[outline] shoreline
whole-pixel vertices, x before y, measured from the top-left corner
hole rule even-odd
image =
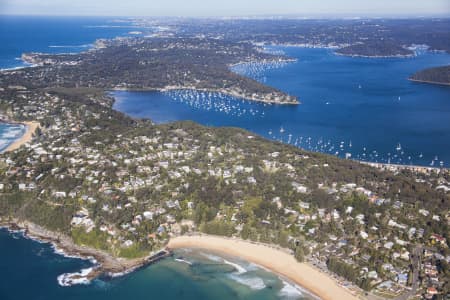
[[[258,102],[273,105],[298,105],[302,103],[296,99],[297,98],[292,96],[296,100],[291,100],[282,102],[269,100],[264,99],[256,97],[252,97],[237,93],[237,92],[222,90],[224,89],[200,88],[185,86],[167,86],[163,88],[144,87],[146,88],[135,88],[117,87],[107,90],[112,91],[116,91],[139,92],[160,92],[162,93],[175,90],[189,90],[203,92],[221,93],[221,94],[234,97],[242,100]]]
[[[366,161],[354,160],[362,164],[367,165],[374,168],[385,170],[395,171],[400,170],[409,170],[415,172],[426,173],[435,172],[439,173],[442,171],[449,171],[450,169],[445,167],[435,167],[416,165],[410,165],[394,164],[382,163]]]
[[[21,124],[25,126],[26,128],[24,133],[13,142],[6,147],[2,152],[3,153],[13,151],[19,148],[23,145],[31,141],[35,132],[40,126],[39,122],[31,121],[28,121],[24,122],[6,122],[4,123],[13,124]]]
[[[354,54],[350,54],[338,52],[339,50],[352,45],[336,45],[312,44],[306,44],[284,43],[275,44],[266,44],[269,46],[290,47],[294,48],[317,49],[322,49],[331,50],[334,55],[347,57],[354,58],[361,58],[378,59],[383,58],[387,59],[392,58],[413,58],[417,57],[417,53],[409,54],[401,54],[379,55],[372,55]],[[434,51],[429,51],[432,52]]]
[[[402,54],[382,55],[372,55],[354,54],[350,54],[338,52],[338,50],[333,52],[335,55],[340,56],[354,58],[359,58],[378,59],[389,59],[402,58],[400,59],[414,58],[418,55],[414,54]]]
[[[450,86],[450,83],[440,82],[432,81],[422,80],[410,78],[408,78],[409,81],[419,83],[423,83],[436,85],[443,86]]]
[[[87,273],[82,276],[78,273],[61,274],[66,276],[66,282],[70,283],[62,286],[67,286],[79,283],[83,280],[88,283],[94,279],[101,277],[113,278],[122,276],[138,270],[173,254],[171,251],[165,248],[151,253],[147,256],[139,258],[131,259],[115,257],[105,251],[82,245],[75,244],[71,238],[64,234],[51,231],[44,228],[36,224],[26,221],[13,220],[9,221],[0,221],[0,228],[4,228],[11,232],[14,231],[22,231],[25,238],[28,238],[41,243],[47,243],[51,244],[57,254],[72,258],[91,261],[92,265]]]
[[[169,249],[180,249],[187,248],[202,249],[221,254],[237,257],[261,266],[289,280],[303,288],[313,295],[325,300],[355,300],[359,298],[348,290],[340,285],[328,275],[321,272],[309,264],[297,262],[294,256],[274,246],[260,244],[233,238],[229,238],[206,235],[196,235],[194,236],[181,236],[170,239],[168,245]]]

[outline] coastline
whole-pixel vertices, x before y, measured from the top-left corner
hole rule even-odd
[[[18,138],[7,147],[3,152],[8,152],[13,151],[19,148],[23,145],[27,143],[32,140],[33,136],[33,135],[37,129],[40,125],[39,122],[32,121],[29,121],[25,122],[17,122],[17,124],[22,124],[26,126],[25,132],[22,136]]]
[[[75,273],[60,274],[57,281],[63,286],[70,286],[76,284],[87,284],[98,277],[113,278],[123,276],[138,270],[173,254],[171,250],[187,248],[203,249],[214,253],[232,256],[254,263],[305,289],[307,293],[324,300],[355,300],[359,297],[338,284],[336,280],[307,263],[300,263],[295,260],[294,256],[283,249],[274,246],[246,241],[239,239],[205,235],[181,236],[170,239],[167,248],[152,253],[147,257],[132,259],[114,257],[107,252],[85,246],[74,244],[71,238],[61,233],[53,232],[31,222],[15,220],[5,221],[0,221],[0,228],[5,228],[10,231],[22,231],[24,236],[41,243],[51,243],[57,254],[69,257],[92,261],[92,266]]]
[[[387,59],[400,58],[404,59],[409,58],[413,58],[417,56],[416,54],[402,54],[382,55],[370,55],[354,54],[350,54],[338,52],[338,50],[333,52],[335,55],[340,56],[355,58],[360,58],[379,59]]]
[[[295,48],[319,49],[333,50],[332,52],[334,55],[347,57],[360,58],[371,58],[375,59],[386,58],[386,59],[391,58],[413,58],[417,56],[417,53],[409,54],[401,54],[379,55],[372,55],[354,54],[350,54],[338,52],[339,50],[352,45],[347,44],[343,45],[334,45],[312,44],[306,44],[284,43],[277,44],[268,44],[268,46],[292,47]]]
[[[65,281],[67,283],[62,286],[67,286],[80,283],[88,283],[94,279],[102,276],[111,278],[123,276],[151,264],[172,254],[168,249],[162,249],[150,254],[146,257],[131,259],[115,257],[105,251],[82,245],[76,245],[69,236],[61,233],[51,231],[31,222],[18,220],[0,221],[0,228],[5,228],[10,231],[23,231],[24,237],[43,243],[50,243],[54,248],[56,253],[68,257],[77,258],[85,260],[90,260],[93,264],[85,274],[78,273],[62,274],[66,276]]]
[[[338,284],[334,279],[306,263],[300,263],[295,260],[294,256],[280,249],[266,245],[254,243],[238,239],[204,235],[197,235],[195,236],[181,236],[170,239],[168,245],[169,249],[195,248],[237,257],[261,266],[297,284],[312,294],[324,300],[355,300],[360,298]]]
[[[356,160],[358,162],[362,164],[367,165],[371,167],[383,170],[395,171],[404,170],[409,170],[411,171],[420,173],[425,174],[433,172],[439,173],[442,172],[448,172],[449,170],[448,168],[442,167],[435,167],[416,165],[410,165],[394,164],[382,163],[366,161],[362,161]]]
[[[167,86],[163,88],[155,88],[151,87],[141,88],[128,88],[116,87],[108,90],[113,91],[127,91],[132,92],[137,91],[135,92],[143,91],[141,92],[149,91],[162,92],[166,92],[176,90],[191,90],[195,91],[204,92],[220,93],[224,95],[231,96],[240,99],[264,103],[272,105],[297,105],[302,103],[295,98],[297,97],[288,96],[293,98],[295,100],[281,101],[269,100],[259,97],[249,96],[236,92],[230,91],[223,89],[203,88],[199,88],[187,86]]]
[[[423,83],[436,85],[445,86],[450,86],[450,83],[440,82],[432,81],[422,80],[410,78],[408,78],[409,81],[419,83]]]

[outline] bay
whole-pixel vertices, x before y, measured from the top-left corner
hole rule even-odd
[[[4,300],[31,299],[37,300],[82,299],[110,300],[119,299],[171,299],[199,300],[218,299],[247,299],[251,300],[280,299],[313,299],[297,287],[280,279],[275,275],[264,270],[254,265],[235,258],[225,258],[237,264],[246,272],[240,273],[221,257],[203,251],[185,250],[176,252],[174,257],[165,259],[160,262],[128,275],[110,280],[97,279],[88,285],[77,285],[69,287],[63,287],[58,284],[57,277],[65,273],[77,272],[81,269],[91,266],[91,262],[73,258],[68,258],[55,253],[54,249],[48,244],[43,244],[23,237],[22,232],[10,233],[4,229],[0,229],[0,271],[0,298]],[[181,256],[186,262],[175,261]]]
[[[270,51],[282,52],[291,57],[296,58],[298,62],[278,65],[245,64],[234,68],[237,72],[251,77],[300,98],[301,105],[267,105],[213,93],[189,91],[173,91],[168,93],[150,92],[113,92],[117,100],[114,108],[135,117],[147,117],[158,123],[185,120],[190,120],[211,126],[231,126],[244,128],[268,138],[292,144],[305,149],[345,157],[367,161],[415,165],[450,166],[450,87],[417,83],[406,80],[410,75],[421,69],[450,63],[450,55],[441,53],[422,53],[413,58],[355,58],[335,55],[331,50],[293,47],[269,47]]]

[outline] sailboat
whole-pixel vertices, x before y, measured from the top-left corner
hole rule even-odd
[[[401,145],[399,142],[396,148],[397,151],[401,151],[402,147],[401,149]]]
[[[280,133],[284,133],[284,131],[285,131],[283,127],[280,128]]]

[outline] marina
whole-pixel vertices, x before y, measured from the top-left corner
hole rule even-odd
[[[190,90],[171,90],[163,93],[153,92],[134,92],[118,91],[111,93],[116,99],[115,108],[134,117],[147,117],[158,123],[186,120],[192,120],[205,125],[241,127],[271,139],[311,151],[325,153],[343,158],[386,164],[417,165],[440,168],[449,166],[450,156],[448,149],[450,126],[447,115],[450,111],[449,95],[450,91],[447,87],[429,86],[410,82],[406,78],[417,69],[449,61],[449,54],[420,53],[417,57],[406,60],[402,58],[352,58],[335,55],[331,49],[270,46],[267,51],[282,53],[294,58],[292,62],[240,64],[232,67],[233,71],[273,86],[298,97],[302,103],[296,106],[283,106],[249,101],[214,92]],[[391,75],[391,81],[384,80],[386,69]],[[416,117],[420,119],[419,123],[415,122]]]

